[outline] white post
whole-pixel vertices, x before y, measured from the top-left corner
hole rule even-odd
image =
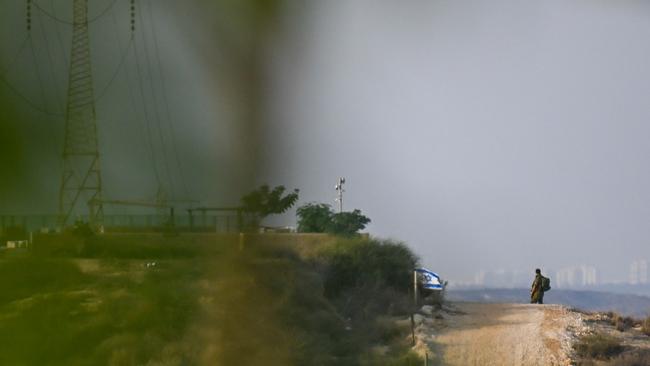
[[[414,270],[413,273],[413,286],[414,292],[413,290],[414,296],[414,304],[417,309],[418,301],[418,295],[417,276],[417,271]]]
[[[338,203],[339,213],[343,212],[343,194],[344,190],[343,189],[343,185],[345,182],[345,178],[341,177],[340,177],[337,184],[335,188],[338,192],[338,196],[336,200]]]

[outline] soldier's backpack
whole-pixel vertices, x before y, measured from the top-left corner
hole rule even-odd
[[[542,276],[542,291],[544,291],[545,292],[550,290],[551,289],[550,282],[550,278]]]

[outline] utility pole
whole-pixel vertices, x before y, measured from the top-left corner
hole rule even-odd
[[[335,189],[338,193],[338,197],[336,199],[337,203],[338,201],[339,213],[343,213],[343,191],[344,193],[343,184],[345,183],[345,179],[346,178],[340,177],[336,186],[335,185]]]
[[[71,216],[80,214],[82,210],[89,209],[89,220],[91,224],[100,224],[103,220],[103,207],[101,203],[94,205],[89,202],[101,202],[102,194],[102,186],[96,121],[95,102],[93,87],[88,28],[88,0],[73,0],[73,28],[68,87],[63,158],[63,172],[61,180],[59,195],[59,223],[62,227],[68,224]]]

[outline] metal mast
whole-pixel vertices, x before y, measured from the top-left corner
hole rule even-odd
[[[345,183],[345,178],[341,177],[339,177],[337,185],[336,183],[335,189],[338,193],[338,195],[335,201],[337,201],[338,205],[339,213],[343,213],[343,193],[345,192],[343,188],[343,184]]]
[[[59,215],[60,225],[64,226],[69,223],[71,218],[81,214],[82,210],[89,209],[89,221],[94,224],[103,222],[103,208],[101,204],[95,205],[89,205],[91,201],[101,201],[102,188],[100,167],[95,108],[95,103],[92,78],[88,28],[88,0],[73,0],[73,31],[70,62],[63,158],[64,163],[59,195]]]

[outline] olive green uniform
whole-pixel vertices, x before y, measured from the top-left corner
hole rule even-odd
[[[536,275],[531,288],[531,303],[534,303],[543,304],[543,302],[544,292],[542,288],[542,278],[543,278],[541,274],[536,274]]]

